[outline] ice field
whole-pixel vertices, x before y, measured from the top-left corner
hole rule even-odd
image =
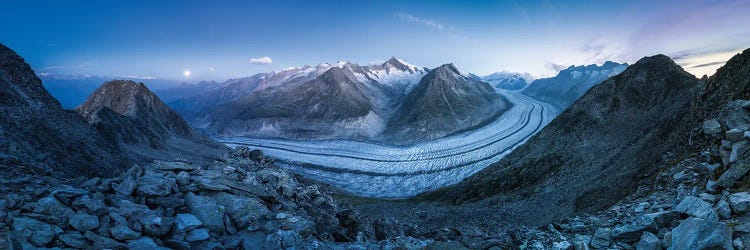
[[[231,146],[243,145],[250,148],[263,150],[265,154],[275,158],[277,165],[312,179],[327,183],[358,196],[382,198],[407,198],[423,192],[454,184],[499,160],[540,130],[558,114],[559,110],[553,106],[526,96],[517,91],[497,90],[515,105],[494,121],[481,128],[452,135],[432,141],[406,146],[396,146],[379,143],[347,140],[310,140],[302,141],[279,139],[266,139],[241,137],[216,139]]]

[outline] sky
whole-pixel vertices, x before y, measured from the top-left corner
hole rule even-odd
[[[0,4],[0,42],[22,55],[37,73],[124,76],[135,78],[181,79],[186,81],[215,80],[219,81],[292,67],[344,60],[360,64],[375,64],[394,56],[415,65],[430,68],[453,62],[461,71],[482,75],[500,71],[528,72],[537,77],[547,77],[570,65],[600,64],[607,60],[632,63],[642,57],[661,53],[670,56],[688,71],[699,76],[712,74],[731,56],[750,46],[750,1],[412,1],[45,1],[9,1]]]

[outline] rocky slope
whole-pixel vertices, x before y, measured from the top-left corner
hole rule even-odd
[[[442,199],[458,202],[483,198],[506,192],[518,193],[531,192],[536,199],[547,200],[548,216],[554,217],[570,213],[605,208],[628,194],[643,176],[652,173],[649,167],[659,162],[663,152],[676,151],[687,146],[691,122],[688,118],[692,101],[702,86],[698,79],[686,72],[666,56],[658,55],[641,59],[620,74],[592,88],[586,95],[565,111],[529,141],[501,161],[489,167],[455,187],[446,191]],[[536,189],[544,187],[543,192]]]
[[[37,176],[8,171],[0,172],[0,249],[66,248],[71,249],[381,249],[450,248],[461,247],[460,243],[408,237],[411,228],[389,221],[367,221],[356,212],[334,201],[329,192],[276,168],[271,160],[258,151],[251,151],[246,148],[238,148],[220,160],[206,165],[183,162],[157,162],[132,168],[113,178],[80,178],[70,181],[63,181],[50,176]]]
[[[559,72],[557,76],[550,78],[538,79],[532,82],[522,93],[557,106],[562,110],[567,108],[587,92],[590,88],[623,71],[628,65],[607,61],[603,65],[573,66]]]
[[[50,172],[73,175],[90,174],[104,174],[114,170],[127,167],[132,163],[131,159],[120,154],[118,147],[105,139],[98,133],[76,112],[63,109],[58,101],[47,92],[39,79],[25,61],[12,50],[0,44],[0,161],[31,166],[39,173]]]
[[[99,130],[111,142],[117,144],[129,153],[151,159],[172,160],[187,157],[207,158],[220,156],[226,150],[225,146],[219,144],[194,131],[180,116],[168,107],[142,83],[137,83],[133,81],[115,80],[105,83],[91,94],[85,102],[77,107],[77,111]]]
[[[426,141],[439,138],[466,129],[477,126],[496,117],[513,105],[503,97],[494,92],[493,88],[485,82],[477,81],[461,75],[457,68],[451,64],[447,64],[432,70],[422,78],[419,83],[404,99],[403,104],[391,120],[385,133],[395,143],[406,143],[418,141]]]

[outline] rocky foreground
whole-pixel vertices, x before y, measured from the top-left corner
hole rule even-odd
[[[27,172],[25,167],[6,162],[1,167],[14,170],[3,172],[0,184],[0,249],[26,249],[49,248],[82,249],[332,249],[368,249],[419,248],[442,243],[403,236],[407,230],[398,225],[381,222],[364,222],[356,212],[336,203],[328,192],[321,191],[317,185],[307,183],[274,166],[271,159],[263,156],[260,151],[251,151],[241,147],[228,154],[224,159],[205,166],[200,166],[185,162],[157,162],[143,166],[135,166],[115,178],[101,178],[65,180]]]
[[[750,140],[750,101],[737,100],[729,103],[717,118],[705,120],[702,130],[705,135],[715,140],[713,146],[679,162],[657,176],[655,183],[642,186],[627,198],[606,210],[590,214],[565,219],[537,229],[519,229],[510,234],[521,248],[540,249],[747,249],[750,245],[750,181],[750,176],[746,175],[750,168],[750,158],[747,154]]]

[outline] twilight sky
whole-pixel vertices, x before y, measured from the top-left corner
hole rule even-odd
[[[291,67],[344,60],[362,64],[381,62],[394,55],[418,66],[435,67],[452,61],[462,72],[485,74],[504,70],[528,72],[537,77],[554,75],[557,71],[570,65],[601,63],[607,60],[631,63],[644,56],[662,53],[670,56],[692,73],[710,75],[730,57],[750,45],[750,1],[410,1],[95,1],[3,1],[0,13],[0,41],[15,50],[29,62],[37,73],[80,74],[151,77],[167,79],[202,80],[221,80]]]

